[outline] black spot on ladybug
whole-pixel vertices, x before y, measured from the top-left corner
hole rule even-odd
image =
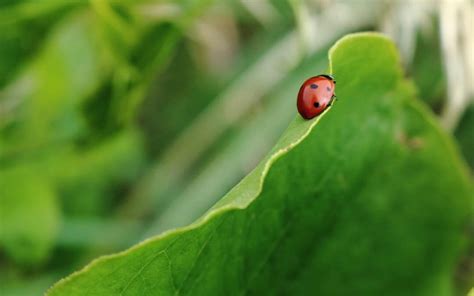
[[[328,87],[326,88],[329,93],[331,90],[331,89],[332,88]]]
[[[309,86],[313,89],[317,89],[318,87],[318,85],[316,84],[312,84]]]
[[[319,108],[320,105],[319,102],[314,102],[313,105],[314,107]]]

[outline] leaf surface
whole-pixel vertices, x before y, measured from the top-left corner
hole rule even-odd
[[[414,98],[411,85],[403,79],[397,52],[393,44],[380,34],[361,33],[345,37],[335,44],[329,54],[331,73],[336,77],[338,101],[323,116],[307,121],[297,116],[265,159],[198,221],[186,227],[173,230],[147,240],[121,253],[102,257],[52,287],[47,295],[241,295],[245,294],[320,295],[451,295],[454,291],[452,280],[454,270],[460,259],[466,238],[465,228],[472,209],[472,186],[457,152],[448,137],[442,133],[429,113]]]

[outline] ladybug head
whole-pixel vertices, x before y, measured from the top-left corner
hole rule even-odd
[[[336,84],[336,81],[333,76],[325,74],[321,75],[319,75],[326,78],[332,81],[333,81],[334,84]]]

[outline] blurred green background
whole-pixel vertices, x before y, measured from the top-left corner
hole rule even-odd
[[[274,143],[296,113],[295,100],[300,85],[307,77],[324,73],[327,66],[327,50],[335,40],[348,33],[367,30],[381,31],[391,36],[400,48],[405,69],[418,88],[419,96],[439,117],[441,123],[457,142],[472,171],[474,167],[474,62],[473,1],[421,1],[229,0],[221,1],[199,0],[166,1],[128,0],[46,0],[26,1],[0,0],[0,284],[2,295],[39,295],[53,283],[98,256],[121,250],[162,231],[190,223],[202,214],[254,167]]]

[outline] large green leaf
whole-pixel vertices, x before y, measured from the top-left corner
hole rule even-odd
[[[330,51],[330,68],[337,79],[338,102],[321,117],[306,121],[297,116],[275,147],[254,171],[245,178],[203,217],[187,227],[171,231],[145,241],[121,253],[97,259],[82,270],[59,282],[49,291],[49,295],[156,295],[181,294],[204,295],[246,294],[385,295],[451,295],[453,291],[452,276],[461,256],[466,238],[465,230],[472,207],[471,185],[457,152],[447,136],[441,132],[429,113],[414,100],[411,86],[403,79],[396,50],[391,42],[379,34],[363,33],[342,38]]]

